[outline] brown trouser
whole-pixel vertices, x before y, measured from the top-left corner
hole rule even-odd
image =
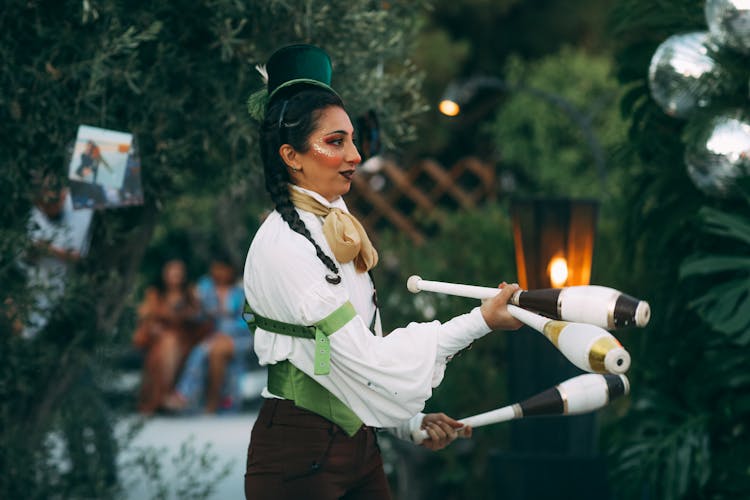
[[[252,431],[248,454],[245,481],[245,495],[248,500],[270,500],[287,499],[332,500],[336,499],[353,500],[382,500],[391,498],[374,429],[364,426],[351,438],[341,428],[326,419],[308,411],[297,407],[290,400],[267,399],[261,409]]]

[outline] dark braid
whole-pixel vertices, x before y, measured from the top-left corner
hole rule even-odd
[[[313,87],[297,92],[290,96],[281,95],[275,96],[268,106],[260,132],[260,150],[264,168],[266,188],[278,212],[291,229],[303,236],[314,245],[317,256],[332,273],[338,275],[339,270],[334,261],[326,255],[314,239],[290,201],[288,186],[290,179],[287,166],[278,153],[282,144],[288,144],[302,154],[309,150],[309,137],[315,129],[321,113],[326,107],[335,106],[343,108],[342,100],[333,93]],[[340,282],[340,277],[326,276],[327,280],[333,284]],[[283,109],[283,118],[279,119]]]

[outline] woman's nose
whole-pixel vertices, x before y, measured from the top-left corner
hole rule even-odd
[[[362,160],[359,152],[356,146],[353,142],[349,142],[350,146],[347,152],[346,161],[355,165],[360,164]]]

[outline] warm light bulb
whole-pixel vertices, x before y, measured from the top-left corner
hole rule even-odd
[[[551,283],[554,288],[559,288],[564,286],[568,278],[568,266],[565,258],[561,257],[554,257],[550,262],[548,268]]]
[[[447,116],[455,116],[459,114],[460,110],[460,106],[456,102],[446,99],[445,99],[440,102],[439,107],[440,112]]]

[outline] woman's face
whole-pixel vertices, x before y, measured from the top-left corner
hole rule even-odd
[[[185,265],[180,261],[174,260],[166,263],[163,269],[163,281],[167,288],[177,288],[182,286],[185,281]]]
[[[214,261],[210,266],[210,274],[212,278],[217,284],[222,285],[231,285],[234,281],[234,272],[233,268],[229,264],[222,262],[218,261]]]
[[[285,156],[284,149],[286,145],[282,146],[280,152],[288,164],[299,171],[292,170],[290,174],[292,182],[301,187],[317,192],[328,200],[332,201],[348,192],[356,167],[361,161],[361,157],[353,141],[353,126],[345,110],[337,106],[330,106],[321,111],[315,129],[308,139],[308,152],[302,153],[292,150],[291,155]]]

